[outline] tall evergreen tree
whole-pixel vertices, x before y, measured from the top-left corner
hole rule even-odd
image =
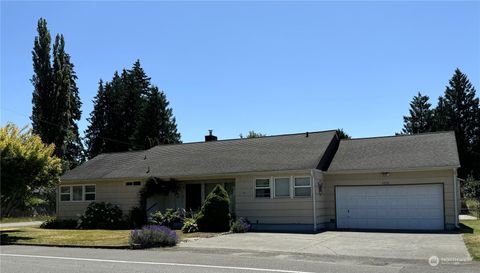
[[[160,144],[167,144],[180,143],[180,135],[177,130],[176,120],[173,116],[172,109],[168,107],[169,103],[164,93],[159,91],[158,87],[154,86],[150,88],[145,105],[141,113],[136,131],[132,139],[135,149],[147,149]]]
[[[177,125],[168,101],[164,93],[159,91],[157,87],[152,86],[138,59],[130,70],[123,69],[120,75],[117,71],[110,82],[100,82],[98,91],[94,101],[94,109],[90,115],[88,128],[85,133],[89,159],[103,152],[118,152],[136,149],[146,149],[158,144],[176,143],[180,142],[180,135],[177,130]]]
[[[35,39],[33,54],[33,60],[34,74],[32,81],[34,88],[33,96],[32,123],[34,132],[40,135],[43,141],[48,144],[52,143],[55,144],[55,155],[63,159],[67,169],[75,166],[84,161],[83,145],[79,136],[77,122],[81,116],[81,104],[76,83],[77,76],[74,71],[74,66],[71,62],[70,57],[65,51],[65,44],[63,35],[57,35],[53,47],[53,66],[51,65],[50,54],[50,35],[46,25],[46,20],[41,18],[38,23],[38,35]]]
[[[410,104],[409,116],[404,116],[404,127],[402,130],[402,134],[415,134],[428,132],[432,131],[433,123],[433,111],[429,102],[429,96],[423,96],[419,91],[418,94],[414,96]]]
[[[480,154],[477,150],[479,145],[480,133],[480,115],[479,100],[476,96],[476,91],[474,87],[470,82],[467,76],[457,68],[454,73],[447,86],[443,97],[439,98],[439,103],[435,111],[435,119],[436,129],[441,130],[454,130],[456,135],[457,143],[460,159],[461,167],[459,171],[459,176],[465,178],[472,172],[476,178],[480,176]]]
[[[93,100],[94,108],[92,112],[90,113],[90,117],[87,119],[90,123],[85,133],[86,142],[88,158],[92,158],[101,153],[105,151],[105,142],[107,122],[106,119],[106,94],[103,82],[104,81],[100,80],[98,89],[97,94]]]
[[[32,102],[32,117],[31,115],[33,133],[39,135],[44,143],[53,143],[56,134],[52,129],[52,124],[55,124],[52,106],[52,101],[54,97],[53,90],[53,74],[51,64],[51,57],[50,53],[51,49],[51,38],[50,33],[47,27],[47,23],[45,19],[41,18],[38,21],[37,28],[38,36],[35,37],[34,43],[34,47],[32,51],[33,66],[34,74],[31,80],[34,87]]]

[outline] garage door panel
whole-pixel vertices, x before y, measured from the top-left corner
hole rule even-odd
[[[428,184],[424,185],[367,186],[344,186],[336,188],[336,196],[337,228],[343,228],[372,229],[397,229],[442,230],[444,226],[443,197],[443,186],[440,184]]]

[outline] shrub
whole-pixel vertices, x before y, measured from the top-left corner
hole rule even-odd
[[[230,201],[227,193],[222,185],[217,185],[213,190],[207,197],[197,217],[197,221],[198,225],[200,231],[228,231],[230,227],[230,218],[229,205]]]
[[[128,215],[127,220],[130,227],[137,228],[141,227],[147,223],[147,217],[146,212],[145,210],[138,207],[135,207],[131,209]]]
[[[40,226],[40,228],[49,229],[74,229],[78,227],[78,220],[68,219],[63,220],[55,218],[53,218],[43,222]]]
[[[176,232],[165,226],[153,225],[146,225],[142,229],[132,230],[130,235],[129,242],[130,246],[134,248],[162,247],[169,246],[175,246],[179,239]]]
[[[170,209],[166,209],[164,213],[160,211],[151,214],[151,222],[156,225],[161,225],[166,226],[170,228],[173,228],[177,225],[181,227],[183,220],[183,219],[179,211],[177,210]]]
[[[79,222],[79,227],[86,229],[120,229],[125,227],[127,225],[123,219],[123,214],[120,208],[116,205],[111,204],[103,202],[99,203],[91,202],[88,206],[84,214],[80,217]]]
[[[480,199],[480,182],[479,180],[475,180],[472,176],[469,176],[465,181],[463,184],[463,192],[466,198],[471,199]]]
[[[250,230],[251,226],[247,219],[243,218],[239,218],[239,219],[235,221],[232,223],[230,231],[234,233],[244,233]]]
[[[184,221],[182,228],[182,232],[187,233],[191,233],[198,232],[199,230],[197,222],[195,218],[186,218]]]

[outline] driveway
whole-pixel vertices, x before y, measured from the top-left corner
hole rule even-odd
[[[25,226],[33,226],[40,225],[44,222],[42,221],[31,221],[29,222],[22,222],[6,223],[0,224],[0,228],[20,227]]]
[[[299,254],[308,254],[326,256],[364,257],[386,259],[426,260],[432,256],[436,256],[440,258],[457,259],[464,261],[471,261],[470,257],[460,234],[436,234],[402,233],[356,232],[327,231],[319,234],[297,234],[275,233],[255,233],[231,234],[181,243],[179,248],[212,249],[227,249],[245,252],[251,251],[270,252],[285,252]]]

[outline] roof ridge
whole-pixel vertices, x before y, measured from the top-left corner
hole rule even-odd
[[[157,145],[145,151],[151,150],[157,147],[164,146],[185,145],[192,144],[209,143],[224,142],[233,141],[244,140],[242,141],[253,140],[263,138],[267,138],[282,137],[286,136],[305,135],[306,133],[311,134],[316,134],[332,132],[336,132],[338,130],[334,129],[336,130],[330,129],[332,130],[314,131],[308,131],[300,133],[291,133],[287,134],[271,135],[266,136],[251,138],[239,138],[223,139],[212,141],[200,141],[181,143],[177,143],[167,144]]]
[[[387,136],[383,136],[367,137],[359,138],[345,139],[341,139],[341,141],[351,141],[360,140],[375,139],[388,138],[407,137],[421,136],[425,135],[442,134],[450,134],[455,132],[452,130],[448,130],[450,131],[443,131],[429,132],[414,134],[403,134]]]

